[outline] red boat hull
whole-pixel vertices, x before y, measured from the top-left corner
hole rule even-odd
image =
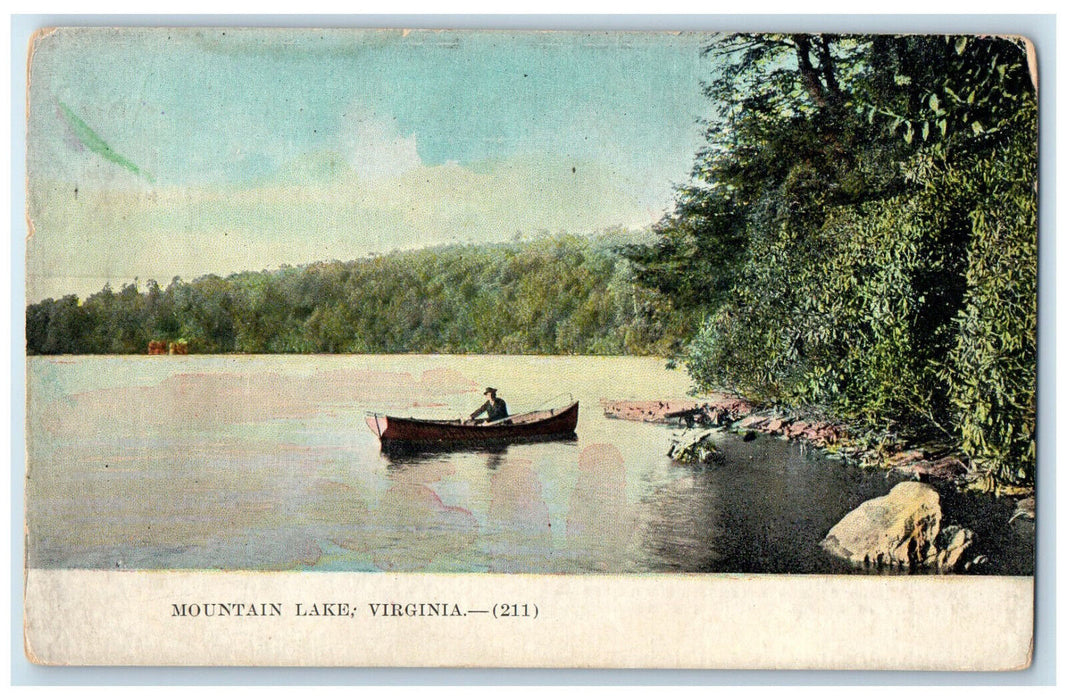
[[[366,421],[372,432],[379,436],[383,447],[391,445],[430,445],[460,443],[473,443],[543,439],[572,435],[576,428],[578,416],[578,401],[566,407],[517,415],[501,421],[477,424],[464,421],[436,421],[378,415],[368,415]]]

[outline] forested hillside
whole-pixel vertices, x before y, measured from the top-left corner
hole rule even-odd
[[[84,300],[71,296],[30,305],[27,310],[27,347],[30,354],[145,353],[150,340],[185,341],[195,353],[389,353],[636,354],[662,353],[680,330],[662,322],[668,316],[650,313],[654,295],[632,284],[629,264],[615,249],[634,236],[620,232],[592,238],[562,236],[515,244],[434,248],[345,262],[329,262],[221,277],[210,275],[188,282],[175,279],[165,288],[150,280],[141,289],[130,283],[116,292],[108,287]]]

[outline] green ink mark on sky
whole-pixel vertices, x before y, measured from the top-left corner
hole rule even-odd
[[[148,172],[141,169],[131,161],[115,151],[94,131],[63,102],[59,100],[59,106],[64,117],[80,142],[91,151],[149,181],[153,183],[153,177]]]

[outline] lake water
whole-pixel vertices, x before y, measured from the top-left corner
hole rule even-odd
[[[886,493],[901,477],[851,467],[766,435],[747,443],[730,434],[720,436],[725,462],[705,469],[676,464],[665,456],[676,429],[604,418],[600,399],[683,398],[690,385],[684,372],[666,370],[662,360],[645,358],[406,356],[337,356],[33,357],[27,362],[28,408],[27,552],[31,568],[206,569],[575,573],[676,572],[851,573],[817,546],[836,521],[863,501]],[[571,395],[582,403],[576,440],[398,457],[385,455],[363,421],[366,411],[431,418],[458,418],[479,406],[486,385],[497,387],[513,413],[566,402]],[[1008,525],[1012,503],[945,492],[949,518],[977,531],[976,551],[990,556],[987,573],[1033,573],[1033,524],[1020,519]]]

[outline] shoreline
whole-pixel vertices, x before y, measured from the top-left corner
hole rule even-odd
[[[691,399],[670,399],[646,401],[601,400],[604,415],[609,418],[692,428],[715,428],[745,435],[764,434],[812,446],[831,459],[838,459],[862,468],[887,470],[909,475],[921,481],[931,479],[950,484],[958,491],[980,491],[1016,500],[1023,515],[1034,517],[1034,488],[991,484],[970,470],[966,456],[948,445],[933,443],[919,445],[896,441],[885,441],[873,446],[860,443],[844,423],[809,418],[777,407],[761,408],[743,398],[726,393],[714,392]]]
[[[964,456],[948,446],[935,444],[917,445],[885,440],[876,445],[851,435],[847,425],[785,412],[781,407],[758,407],[743,398],[717,392],[694,398],[651,401],[601,401],[605,417],[681,427],[667,454],[674,462],[699,468],[722,463],[722,452],[715,434],[733,433],[748,443],[761,434],[812,447],[824,457],[867,471],[881,470],[900,479],[887,493],[865,501],[850,511],[827,532],[819,545],[831,554],[865,570],[929,570],[941,574],[966,572],[990,565],[987,552],[965,554],[978,540],[988,540],[993,527],[992,541],[1011,530],[1016,518],[1037,522],[1033,488],[990,488],[990,483],[970,472]],[[1004,520],[999,526],[990,522],[980,525],[959,509],[961,501],[984,495],[1004,504]]]

